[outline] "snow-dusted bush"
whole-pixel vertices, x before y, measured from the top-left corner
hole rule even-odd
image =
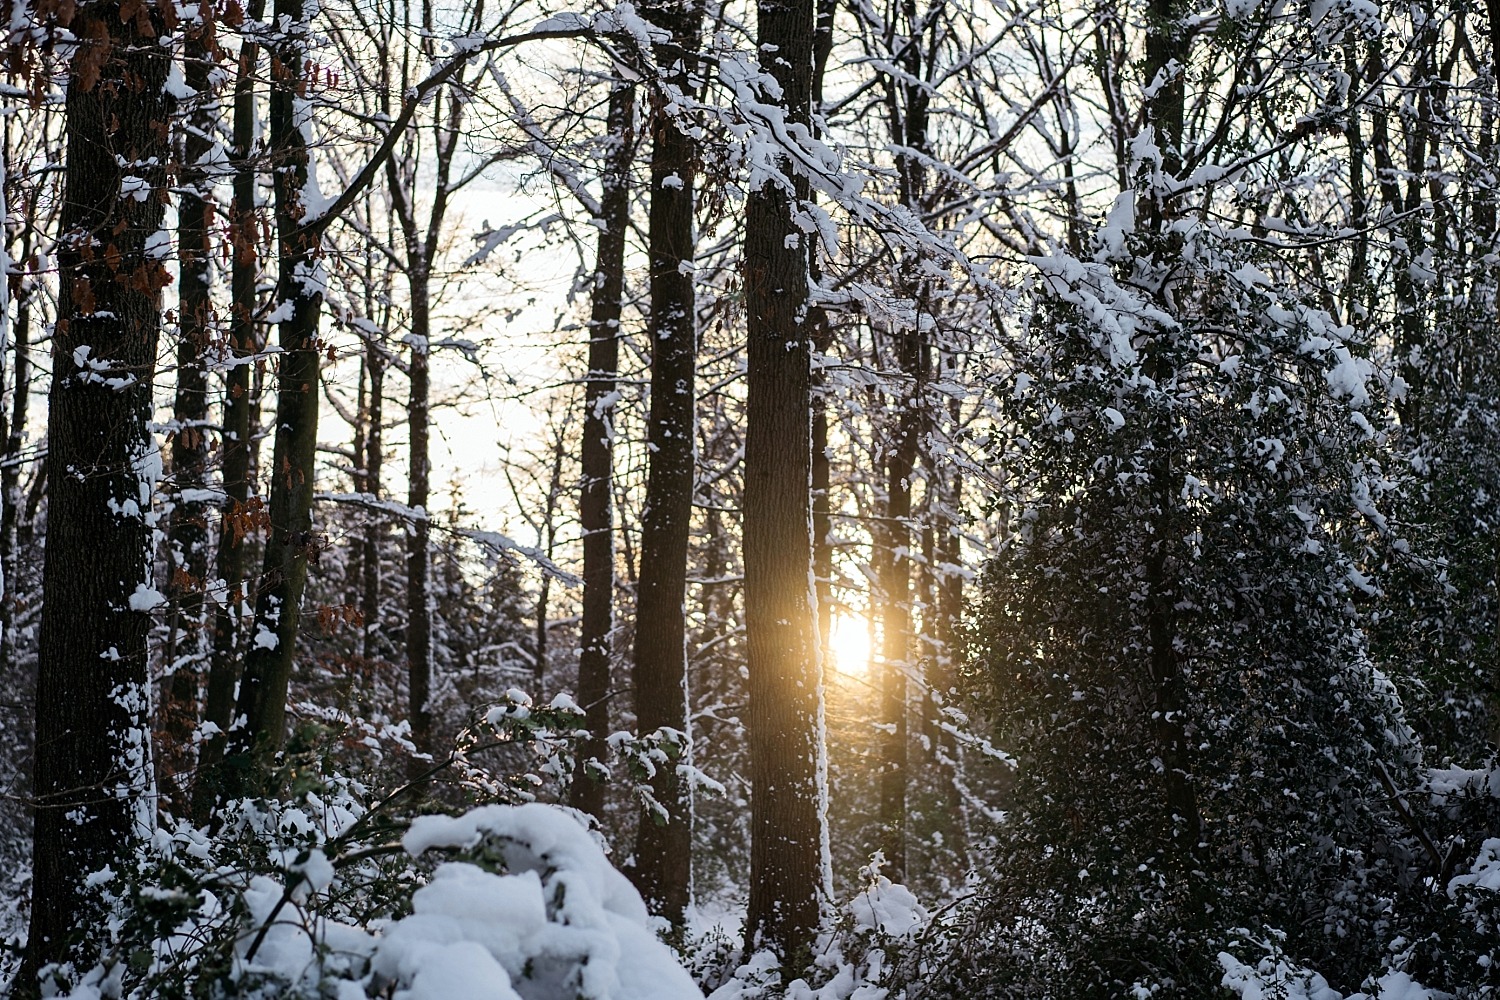
[[[46,994],[80,998],[259,997],[416,1000],[685,1000],[702,996],[669,949],[657,940],[644,903],[629,882],[611,866],[585,815],[532,801],[539,792],[558,791],[572,774],[581,713],[565,695],[542,707],[513,690],[464,735],[451,757],[431,770],[456,775],[456,792],[485,804],[458,815],[410,815],[433,809],[426,780],[378,796],[346,771],[349,737],[371,734],[343,720],[305,712],[296,737],[280,759],[275,783],[286,790],[284,798],[235,800],[216,811],[211,830],[182,821],[164,823],[141,839],[129,863],[95,873],[87,881],[110,919],[101,925],[78,928],[99,960],[92,969],[48,968],[42,976]],[[480,750],[515,745],[531,760],[513,773],[493,770],[474,758]],[[633,749],[642,742],[622,733],[620,746]]]
[[[610,863],[582,820],[567,810],[543,804],[489,805],[458,816],[418,816],[397,844],[348,836],[369,813],[314,797],[295,806],[240,810],[241,831],[253,830],[261,841],[308,844],[270,848],[260,871],[215,863],[216,844],[188,826],[157,838],[137,875],[161,877],[159,885],[118,878],[130,891],[115,895],[117,946],[98,967],[77,978],[51,969],[55,991],[74,1000],[214,995],[352,1000],[373,996],[402,1000],[701,1000],[702,995],[670,950],[656,938],[640,895]],[[184,862],[194,856],[202,863],[194,873]],[[430,867],[436,853],[450,859]]]
[[[415,819],[401,844],[413,858],[438,849],[459,851],[468,861],[444,863],[412,898],[412,914],[391,924],[376,940],[368,978],[369,985],[398,984],[396,996],[408,1000],[446,1000],[457,997],[509,1000],[685,1000],[702,996],[670,950],[655,937],[645,905],[631,883],[610,865],[596,841],[572,815],[553,806],[486,806],[457,817],[431,816]]]
[[[774,954],[766,950],[753,953],[727,976],[710,995],[708,1000],[895,1000],[906,995],[906,982],[914,975],[916,948],[930,924],[930,915],[905,885],[896,884],[880,873],[881,858],[878,853],[870,865],[859,870],[864,885],[822,932],[813,950],[815,957],[812,968],[788,978]]]

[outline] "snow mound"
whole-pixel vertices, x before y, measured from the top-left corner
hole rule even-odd
[[[887,876],[877,875],[872,883],[851,901],[850,906],[857,929],[875,930],[891,937],[903,937],[914,933],[927,924],[928,915],[913,893],[903,885],[894,883]]]
[[[440,866],[429,883],[413,895],[413,914],[392,924],[380,939],[370,964],[376,980],[397,983],[396,1000],[688,1000],[702,1000],[702,994],[668,948],[654,936],[645,904],[630,882],[612,867],[588,831],[566,811],[538,803],[515,806],[489,805],[457,817],[431,816],[415,819],[401,844],[413,857],[435,848],[459,849],[499,863],[504,872],[491,871],[477,863],[455,862]]]

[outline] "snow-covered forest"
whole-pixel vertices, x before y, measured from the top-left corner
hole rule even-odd
[[[418,1000],[1262,1000],[1500,998],[1500,5],[1454,0],[744,0],[2,0],[0,224],[0,991],[19,998],[296,998]]]

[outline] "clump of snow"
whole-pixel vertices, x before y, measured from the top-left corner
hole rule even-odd
[[[413,914],[393,924],[381,938],[372,961],[374,973],[408,988],[396,996],[417,1000],[463,997],[534,1000],[701,1000],[702,995],[670,950],[653,935],[647,910],[636,889],[608,861],[586,828],[563,809],[539,804],[485,806],[457,817],[429,816],[415,819],[401,844],[413,857],[436,848],[458,849],[498,859],[506,870],[499,874],[470,863],[445,863],[413,898]]]
[[[129,610],[136,611],[148,612],[167,604],[167,598],[159,591],[144,584],[137,584],[135,591],[128,598]]]
[[[1094,257],[1096,262],[1102,263],[1128,255],[1127,239],[1135,231],[1136,219],[1135,192],[1131,189],[1118,195],[1108,215],[1105,226],[1100,230],[1097,236],[1099,248]]]
[[[1221,967],[1226,971],[1220,984],[1240,995],[1241,1000],[1437,1000],[1446,995],[1423,987],[1404,972],[1389,971],[1376,980],[1374,994],[1358,992],[1346,996],[1330,986],[1324,977],[1313,971],[1295,965],[1279,954],[1274,954],[1263,959],[1253,967],[1241,962],[1228,953],[1218,955]]]
[[[1435,804],[1440,804],[1468,789],[1500,799],[1500,768],[1487,768],[1473,769],[1457,767],[1448,767],[1429,770],[1426,784]]]
[[[927,924],[928,915],[913,893],[903,885],[894,883],[874,866],[869,869],[871,876],[869,883],[849,904],[857,929],[877,931],[892,938],[901,938],[911,935]]]
[[[1241,962],[1225,951],[1218,956],[1219,962],[1225,972],[1220,985],[1235,992],[1244,1000],[1344,1000],[1343,996],[1331,987],[1320,974],[1292,965],[1283,957],[1274,955],[1264,958],[1253,967]]]
[[[1468,874],[1456,876],[1449,882],[1448,891],[1451,897],[1461,886],[1473,886],[1500,893],[1500,839],[1491,838],[1484,841],[1474,865]]]

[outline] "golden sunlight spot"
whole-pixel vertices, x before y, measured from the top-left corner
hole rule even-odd
[[[871,646],[869,622],[863,615],[845,611],[838,611],[833,615],[828,644],[832,667],[842,673],[852,675],[863,675],[869,673]]]

